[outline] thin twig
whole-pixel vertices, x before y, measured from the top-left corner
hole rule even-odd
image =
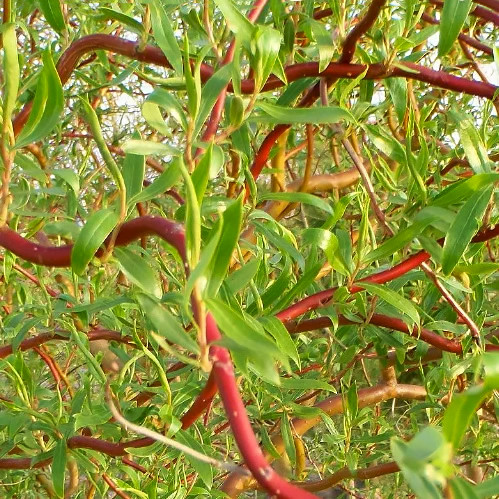
[[[122,425],[126,429],[134,431],[136,433],[160,442],[166,445],[174,448],[200,461],[211,465],[219,469],[230,472],[236,472],[251,476],[248,470],[229,462],[226,463],[215,459],[199,452],[174,440],[154,431],[139,425],[137,425],[124,418],[114,404],[112,398],[112,393],[108,382],[106,386],[106,400],[112,414],[116,421]]]

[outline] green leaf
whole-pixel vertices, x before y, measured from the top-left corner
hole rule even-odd
[[[157,276],[147,261],[127,248],[118,248],[120,247],[114,249],[114,255],[118,260],[121,269],[127,278],[146,292],[152,294],[158,298],[162,296],[161,287]]]
[[[472,4],[472,0],[445,0],[444,2],[440,20],[440,31],[438,49],[438,55],[441,57],[447,54],[456,40],[464,24],[470,10]]]
[[[161,195],[178,181],[181,175],[181,172],[178,159],[175,159],[167,164],[165,171],[148,186],[144,189],[136,194],[129,201],[129,205],[147,201],[155,198]]]
[[[187,93],[187,107],[191,120],[194,120],[199,109],[200,103],[200,90],[192,72],[190,57],[189,40],[189,36],[184,36],[184,57],[183,61],[184,67],[184,76]]]
[[[476,487],[472,485],[463,479],[459,477],[453,477],[449,482],[450,487],[452,494],[453,499],[478,499],[479,497],[475,491]]]
[[[30,157],[18,152],[15,157],[15,164],[22,168],[24,174],[31,177],[39,182],[44,184],[47,179],[47,174],[38,164],[33,161]]]
[[[374,125],[364,125],[369,137],[377,148],[398,163],[405,164],[407,159],[405,150],[398,140],[393,137]]]
[[[487,188],[475,192],[461,208],[458,213],[446,236],[443,247],[442,262],[442,270],[444,274],[449,275],[457,264],[480,225],[492,192],[492,185]]]
[[[212,486],[213,482],[213,469],[211,465],[198,459],[188,454],[183,454],[183,456],[190,464],[209,490]],[[175,435],[176,440],[190,448],[202,454],[207,454],[207,447],[202,445],[186,431],[179,430]]]
[[[314,206],[319,209],[329,214],[333,214],[333,209],[328,202],[321,198],[308,193],[298,192],[269,192],[265,193],[259,197],[259,201],[271,200],[295,202],[300,203],[308,204]]]
[[[250,350],[260,358],[267,356],[267,362],[271,359],[286,359],[286,356],[281,352],[277,346],[265,333],[261,327],[257,322],[250,320],[250,316],[243,315],[239,312],[234,310],[220,300],[216,299],[207,299],[206,304],[208,308],[213,315],[216,322],[225,335],[245,350]]]
[[[350,193],[342,196],[335,204],[334,209],[334,213],[329,217],[327,219],[324,223],[321,228],[325,230],[329,230],[333,229],[337,222],[342,218],[345,211],[348,205],[353,199],[356,195],[356,193]]]
[[[401,469],[402,473],[412,489],[419,498],[437,499],[441,498],[440,490],[437,486],[439,475],[435,467],[431,465],[431,461],[440,455],[448,453],[445,442],[440,431],[436,427],[428,426],[414,437],[411,441],[407,443],[398,438],[391,438],[391,449],[394,459]]]
[[[132,31],[136,33],[141,36],[145,35],[145,30],[143,24],[135,19],[121,12],[108,8],[104,7],[100,7],[97,12],[101,13],[103,18],[112,20],[117,21],[126,26]]]
[[[470,119],[466,114],[452,110],[449,114],[457,126],[462,145],[466,156],[473,170],[477,174],[484,173],[488,173],[491,171],[489,158],[487,152],[487,150],[476,128],[476,123]]]
[[[294,361],[298,368],[301,368],[300,358],[295,344],[289,332],[279,319],[273,316],[269,316],[265,317],[261,317],[260,320],[264,327],[274,338],[281,351]]]
[[[10,120],[16,104],[19,87],[19,64],[17,48],[17,38],[14,23],[7,23],[4,27],[2,34],[1,33],[4,51],[3,64],[3,78],[4,82],[3,97],[3,120]]]
[[[327,230],[319,228],[310,228],[308,229],[304,229],[302,233],[302,241],[304,245],[312,245],[317,246],[323,250],[330,264],[333,265],[335,260],[335,255],[339,245],[337,237],[331,232]]]
[[[485,352],[482,357],[484,365],[485,376],[484,378],[485,386],[491,390],[499,390],[499,352],[490,351],[492,352]]]
[[[437,219],[438,214],[428,214],[428,216],[421,216],[421,219],[416,221],[406,228],[400,231],[394,236],[390,238],[377,248],[373,250],[365,256],[364,261],[368,263],[393,255],[400,249],[417,237],[421,235],[425,228]]]
[[[317,43],[319,54],[319,70],[320,72],[324,71],[331,61],[335,54],[335,46],[332,40],[331,33],[328,31],[323,23],[311,19],[309,21],[313,35]]]
[[[258,232],[262,233],[269,241],[284,253],[290,255],[299,265],[301,269],[305,268],[305,260],[300,252],[296,248],[296,242],[294,237],[290,238],[285,238],[277,233],[276,227],[283,228],[275,223],[265,224],[256,221],[253,222]],[[268,228],[272,226],[272,229]],[[291,238],[292,242],[289,241]]]
[[[154,37],[158,45],[159,46],[177,74],[177,76],[182,76],[183,72],[183,67],[182,54],[169,19],[163,6],[158,0],[154,0],[150,3],[151,13],[151,20]]]
[[[144,140],[131,139],[126,141],[123,145],[123,150],[127,153],[139,155],[176,155],[178,152],[178,150],[171,146],[167,144]]]
[[[202,203],[203,198],[208,182],[210,175],[210,169],[212,160],[213,152],[213,143],[210,144],[199,162],[191,176],[192,181],[195,190],[198,203]]]
[[[15,147],[20,148],[44,138],[60,123],[60,116],[64,107],[64,98],[62,85],[51,55],[49,51],[43,52],[43,68],[40,74],[32,109],[27,122],[17,140]]]
[[[240,11],[239,8],[235,7],[231,0],[214,0],[214,2],[218,7],[227,21],[229,28],[243,40],[249,44],[252,38],[254,27]]]
[[[79,192],[79,177],[72,169],[67,168],[65,169],[56,169],[51,171],[56,176],[60,178],[68,184],[72,189],[77,196]]]
[[[127,205],[132,205],[131,200],[136,196],[142,192],[145,170],[145,156],[126,153],[123,164],[122,173],[127,195]]]
[[[71,257],[71,267],[76,274],[81,275],[90,261],[94,256],[96,252],[114,228],[118,222],[119,216],[113,209],[103,209],[92,214],[85,225],[80,232],[72,250]]]
[[[458,449],[462,439],[471,422],[473,417],[481,403],[490,392],[484,385],[472,387],[464,392],[454,395],[451,402],[445,411],[442,424],[444,436],[453,445],[454,449]]]
[[[166,136],[171,135],[171,128],[167,126],[159,110],[159,106],[169,113],[185,131],[187,128],[187,122],[186,117],[181,105],[176,97],[172,93],[161,88],[157,88],[147,97],[142,106],[142,114],[150,126],[151,126]]]
[[[292,466],[294,466],[296,462],[296,448],[294,442],[293,435],[290,423],[287,415],[284,411],[281,416],[281,434],[286,452]]]
[[[419,324],[420,320],[418,311],[412,302],[394,291],[384,286],[363,281],[362,281],[357,284],[366,289],[370,294],[374,294],[388,303],[397,309],[412,320],[412,323]]]
[[[455,271],[459,273],[464,272],[470,275],[474,275],[487,274],[499,271],[499,263],[489,262],[480,263],[465,265],[459,265],[455,267]]]
[[[185,224],[186,246],[187,259],[191,268],[195,267],[199,261],[201,246],[201,220],[200,207],[192,180],[183,162],[183,158],[178,158],[178,164],[185,183],[186,191],[186,207]]]
[[[254,258],[240,268],[233,272],[226,278],[225,283],[229,288],[231,293],[235,294],[246,286],[254,277],[257,272],[261,262],[261,258]]]
[[[223,227],[219,242],[213,258],[213,264],[210,270],[206,291],[209,296],[215,297],[225,277],[231,262],[234,250],[239,239],[242,220],[243,208],[243,196],[241,195],[238,199],[231,204],[223,213]]]
[[[284,390],[301,390],[305,391],[312,390],[322,390],[336,393],[336,388],[332,385],[329,384],[324,381],[316,379],[308,378],[281,378],[281,388]]]
[[[296,123],[304,123],[323,124],[336,123],[340,121],[354,122],[355,120],[349,111],[338,107],[320,107],[304,108],[284,107],[264,102],[258,102],[258,106],[261,110],[272,118],[272,122],[277,123],[289,124]]]
[[[84,333],[77,330],[73,328],[71,331],[71,338],[73,342],[77,345],[79,350],[86,360],[86,365],[96,381],[100,382],[103,386],[105,384],[107,379],[105,374],[102,368],[90,351],[88,347],[88,337]]]
[[[491,497],[495,497],[499,488],[499,475],[497,475],[490,479],[480,483],[475,486],[474,490],[477,496],[481,499],[483,499]]]
[[[255,83],[256,91],[261,90],[274,68],[280,49],[282,36],[279,31],[269,26],[257,25],[253,36],[252,43],[256,50],[253,58],[252,65],[255,72]]]
[[[57,497],[63,498],[64,496],[65,471],[66,465],[67,451],[66,440],[62,438],[57,442],[54,450],[54,454],[52,462],[52,481],[55,493],[56,493]]]
[[[399,123],[403,123],[404,118],[407,108],[407,82],[405,78],[389,78],[384,81],[388,89],[396,112],[399,122]]]
[[[209,273],[208,271],[213,262],[215,252],[218,246],[223,226],[223,218],[220,218],[210,232],[210,237],[209,241],[202,250],[199,261],[191,273],[186,284],[184,294],[188,300],[197,281],[199,281],[201,291],[203,292],[206,288]]]
[[[193,139],[196,138],[209,115],[216,101],[223,90],[227,85],[230,79],[232,70],[232,64],[226,64],[219,69],[211,76],[203,87],[201,93],[201,100],[199,109],[197,114],[194,128]]]
[[[145,315],[159,334],[169,341],[186,349],[192,352],[197,353],[199,349],[197,343],[188,334],[183,328],[180,323],[180,319],[174,316],[161,304],[157,300],[150,296],[142,293],[138,293],[136,299]]]
[[[486,186],[492,183],[499,181],[499,173],[482,173],[471,176],[471,178],[457,182],[444,189],[432,202],[432,206],[446,206],[457,203],[469,197],[477,191]]]
[[[39,0],[40,8],[45,18],[49,24],[56,32],[60,33],[66,29],[64,18],[61,7],[61,0]]]

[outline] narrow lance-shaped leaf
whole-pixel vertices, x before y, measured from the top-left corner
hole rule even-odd
[[[475,386],[462,393],[455,395],[445,412],[442,425],[444,434],[447,440],[453,445],[454,449],[458,448],[463,437],[476,411],[489,392],[485,386]]]
[[[185,221],[187,257],[191,268],[194,268],[197,264],[199,260],[201,243],[201,219],[199,203],[197,198],[196,193],[191,177],[184,164],[182,158],[176,158],[186,187],[186,217]]]
[[[176,97],[166,90],[161,88],[157,88],[147,97],[142,106],[142,114],[148,123],[166,136],[169,136],[171,130],[167,126],[159,110],[159,106],[162,108],[168,113],[181,125],[184,130],[187,128],[187,123],[185,115],[181,105]]]
[[[17,47],[17,39],[14,23],[8,23],[4,28],[2,35],[4,53],[3,64],[3,77],[4,81],[3,100],[3,120],[10,121],[12,113],[15,107],[19,85],[19,67]]]
[[[477,130],[475,123],[469,118],[467,114],[452,109],[449,115],[457,126],[462,145],[467,158],[473,170],[476,174],[487,173],[491,172],[490,162],[485,145]]]
[[[269,192],[265,193],[259,197],[259,201],[270,200],[284,201],[295,202],[299,203],[308,204],[317,208],[331,215],[333,212],[333,208],[323,199],[319,197],[312,194],[300,192]]]
[[[433,200],[432,205],[435,206],[445,206],[457,203],[467,198],[481,188],[497,181],[499,181],[499,174],[495,173],[483,173],[474,175],[470,178],[454,183],[445,189]]]
[[[236,8],[231,0],[214,0],[215,3],[221,11],[227,22],[231,30],[247,43],[251,41],[254,28],[252,24],[248,20],[240,11],[238,8]]]
[[[56,169],[51,172],[58,177],[65,181],[73,190],[76,196],[79,192],[79,182],[80,180],[78,175],[72,170],[68,168],[63,169]]]
[[[281,36],[280,32],[268,26],[258,26],[253,38],[253,42],[256,48],[254,57],[256,89],[260,90],[267,80],[273,69],[278,56],[281,44]]]
[[[128,279],[145,291],[152,294],[158,298],[161,298],[161,288],[157,276],[149,263],[138,255],[127,248],[114,248],[114,255],[117,259],[123,272]]]
[[[52,481],[55,492],[58,498],[63,498],[64,496],[65,473],[66,465],[67,448],[65,439],[61,438],[57,443],[55,447],[54,452],[52,464]]]
[[[226,64],[213,74],[202,88],[201,95],[200,105],[194,128],[193,138],[196,138],[210,112],[223,89],[225,88],[229,81],[232,73],[232,68],[231,64]]]
[[[335,53],[335,48],[331,34],[326,28],[323,23],[311,19],[309,22],[310,23],[313,35],[317,43],[319,54],[319,71],[324,71],[332,59]]]
[[[200,160],[191,176],[192,182],[196,193],[197,201],[201,204],[208,183],[210,171],[210,166],[212,159],[213,147],[213,143],[210,144]]]
[[[179,345],[184,348],[194,353],[198,353],[198,345],[183,328],[177,318],[155,299],[148,295],[139,292],[136,298],[145,315],[150,321],[159,334],[175,345]]]
[[[129,153],[127,153],[123,162],[122,173],[126,191],[127,201],[129,205],[131,199],[142,191],[145,171],[145,157],[141,155],[136,155]],[[140,140],[140,134],[135,132],[134,137]]]
[[[105,19],[109,19],[114,20],[128,27],[132,31],[142,36],[144,35],[145,30],[143,24],[135,19],[121,12],[108,8],[100,7],[98,11],[102,14]]]
[[[323,124],[336,123],[340,121],[355,122],[353,116],[346,110],[339,107],[316,107],[304,109],[305,108],[284,107],[264,102],[259,102],[258,107],[271,117],[272,122],[288,124],[293,123],[306,123]]]
[[[88,264],[107,237],[115,227],[119,218],[117,213],[112,209],[103,209],[90,216],[87,222],[81,231],[74,245],[71,255],[71,264],[73,271],[77,274],[81,275],[85,269],[86,265]]]
[[[198,90],[191,66],[189,42],[188,36],[184,35],[184,56],[183,61],[185,82],[188,101],[187,106],[189,113],[190,120],[195,120],[197,114],[199,109],[201,96]]]
[[[414,323],[419,324],[419,314],[413,303],[399,294],[385,286],[362,281],[362,282],[357,283],[371,293],[377,296],[396,308],[405,315],[411,319]]]
[[[249,317],[236,311],[220,300],[216,299],[207,299],[206,304],[208,308],[213,315],[218,325],[225,335],[237,343],[243,349],[252,351],[256,353],[260,356],[267,356],[268,362],[271,359],[286,359],[286,356],[278,349],[276,345],[264,332],[260,325],[249,320]]]
[[[159,155],[163,156],[176,154],[178,150],[171,146],[167,144],[146,140],[128,139],[123,145],[123,150],[127,153],[139,155]]]
[[[61,0],[39,0],[40,8],[45,18],[50,25],[56,32],[60,33],[66,29],[66,26],[61,6]]]
[[[170,21],[162,4],[158,0],[154,0],[150,3],[151,13],[151,21],[155,40],[176,72],[179,77],[183,74],[183,70],[182,55],[176,38],[175,37]]]
[[[450,274],[463,254],[480,224],[488,203],[490,199],[493,187],[490,186],[480,191],[476,191],[461,208],[457,214],[455,219],[448,232],[444,242],[442,260],[442,270],[446,275]]]
[[[177,182],[181,175],[178,161],[174,160],[166,165],[165,171],[148,186],[140,192],[139,192],[128,201],[130,205],[150,200],[162,194]]]
[[[458,36],[464,24],[470,10],[472,4],[472,0],[445,0],[444,3],[441,15],[440,24],[440,32],[438,48],[438,54],[440,58],[449,52]]]
[[[32,109],[28,120],[16,142],[16,148],[20,148],[44,138],[56,127],[60,120],[60,116],[64,106],[64,96],[61,82],[50,52],[46,51],[43,55],[43,69],[39,77],[39,81]]]
[[[217,249],[214,255],[213,263],[209,277],[207,291],[208,295],[212,297],[216,296],[229,268],[236,245],[239,238],[242,219],[243,207],[243,200],[241,195],[239,198],[228,207],[224,212],[222,216],[223,220],[223,229]]]
[[[389,78],[384,81],[388,89],[400,124],[402,123],[407,109],[407,80],[404,78]]]
[[[225,282],[231,293],[234,294],[245,287],[254,277],[257,272],[261,262],[261,257],[256,257],[258,258],[253,258],[247,263],[240,268],[230,273]]]

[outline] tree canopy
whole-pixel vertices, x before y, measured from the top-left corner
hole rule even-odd
[[[328,0],[115,1],[3,0],[1,37],[0,226],[0,496],[5,497],[121,497],[125,498],[244,497],[356,497],[487,498],[499,491],[497,427],[499,414],[498,246],[499,76],[499,0]]]

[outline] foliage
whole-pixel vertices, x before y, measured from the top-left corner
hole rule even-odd
[[[0,288],[2,344],[0,348],[0,484],[2,497],[260,497],[308,498],[327,489],[369,497],[491,497],[498,491],[497,456],[499,361],[497,261],[499,125],[498,1],[267,1],[217,0],[209,2],[4,0],[1,35],[2,85],[0,224]]]

